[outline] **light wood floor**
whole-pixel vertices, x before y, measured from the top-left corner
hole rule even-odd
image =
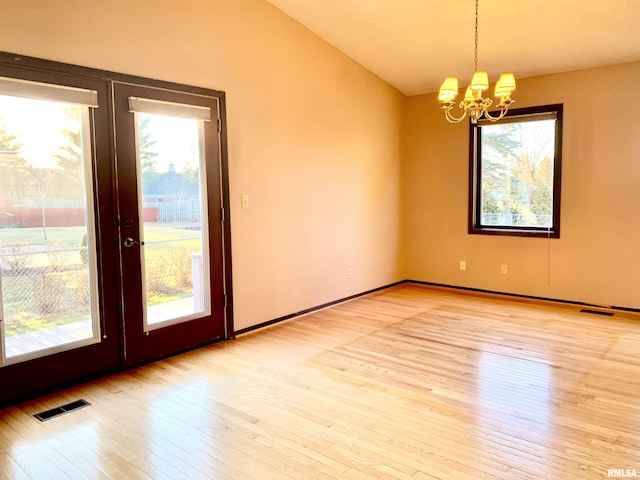
[[[640,476],[640,317],[617,312],[612,318],[580,312],[578,307],[537,304],[403,285],[221,343],[4,410],[0,410],[0,479],[239,479],[243,480],[490,479],[608,479],[608,469],[635,469]],[[93,405],[43,423],[31,417],[36,413],[82,398]]]

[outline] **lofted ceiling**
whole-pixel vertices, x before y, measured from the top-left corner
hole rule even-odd
[[[461,88],[467,85],[473,73],[475,0],[266,0],[366,68],[407,95],[414,95],[437,91],[445,76],[458,76]],[[640,0],[479,0],[479,69],[488,71],[491,82],[495,82],[500,73],[511,72],[520,78],[640,60]]]

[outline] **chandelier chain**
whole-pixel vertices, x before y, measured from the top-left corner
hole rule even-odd
[[[479,8],[479,0],[475,0],[475,38],[474,61],[474,72],[478,70],[478,32],[479,12],[478,14]]]

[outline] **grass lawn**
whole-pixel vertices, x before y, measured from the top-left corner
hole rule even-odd
[[[27,245],[35,245],[68,247],[76,247],[80,245],[82,238],[86,231],[86,227],[82,226],[76,227],[48,227],[46,230],[47,238],[45,241],[42,228],[0,228],[0,247],[7,247],[13,244],[19,243]],[[150,242],[171,240],[200,238],[200,231],[157,226],[153,225],[145,225],[145,240]]]
[[[64,267],[84,266],[79,251],[86,227],[51,227],[46,229],[48,239],[44,240],[42,228],[0,228],[0,254],[5,254],[5,261],[1,264],[5,274],[1,277],[5,332],[7,336],[45,329],[89,318],[88,298],[84,303],[73,298],[79,293],[78,281],[79,277],[88,278],[86,267],[81,271],[67,271]],[[147,298],[150,305],[162,303],[187,297],[193,294],[191,282],[191,254],[201,250],[200,231],[174,228],[163,226],[145,225],[145,260],[147,276]],[[58,306],[50,312],[43,312],[37,283],[44,281],[46,276],[47,281],[60,285]],[[11,270],[10,261],[22,256],[24,263],[22,271]],[[16,249],[11,249],[12,245],[21,245]],[[55,250],[74,249],[60,252]]]
[[[79,227],[48,227],[46,230],[47,239],[45,240],[42,228],[4,228],[0,229],[0,247],[8,247],[13,244],[38,245],[46,246],[75,247],[79,246],[83,236],[86,231],[86,227],[81,226]]]
[[[7,337],[20,334],[43,330],[58,326],[85,320],[89,319],[91,317],[89,312],[78,312],[74,313],[52,317],[33,317],[14,322],[8,322],[5,326],[5,334]]]

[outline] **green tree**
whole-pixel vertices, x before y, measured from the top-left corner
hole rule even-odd
[[[551,190],[547,184],[538,188],[532,193],[531,198],[531,210],[534,214],[539,215],[552,215],[553,198]]]
[[[516,124],[511,123],[507,124],[487,125],[482,127],[482,147],[485,152],[490,152],[504,159],[509,159],[514,156],[514,152],[519,144],[515,136],[518,128]]]
[[[551,158],[547,156],[540,164],[535,177],[534,186],[534,190],[531,195],[530,201],[531,205],[531,210],[537,217],[537,224],[542,225],[548,225],[548,220],[553,211],[553,195],[552,191],[553,183],[553,162]]]
[[[21,151],[22,145],[16,135],[9,133],[4,123],[0,120],[0,144],[1,144],[8,149],[15,152],[17,154]]]
[[[495,214],[500,212],[500,207],[494,196],[490,193],[488,189],[483,182],[482,208],[482,213],[487,214]]]
[[[27,163],[21,155],[22,145],[17,136],[8,132],[5,124],[0,121],[0,211],[9,216],[13,215],[12,208],[18,198],[26,196],[26,187],[28,183],[29,171]]]
[[[184,162],[182,170],[180,173],[185,179],[191,182],[196,185],[200,184],[199,183],[199,169],[194,167],[188,162]]]
[[[504,210],[513,215],[520,215],[524,213],[523,206],[524,186],[524,182],[520,181],[517,177],[512,177],[509,182],[510,186],[508,190],[508,195],[505,196],[506,201]]]
[[[64,138],[64,142],[52,156],[56,161],[56,174],[52,180],[54,184],[53,189],[57,198],[62,198],[80,200],[84,198],[84,155],[82,143],[82,128],[80,107],[74,106],[64,106],[63,109],[70,121],[71,128],[62,128],[61,132]]]
[[[138,127],[139,135],[140,168],[142,176],[142,182],[143,186],[147,186],[158,178],[162,174],[156,170],[157,157],[159,154],[154,148],[156,141],[152,135],[152,130],[150,127],[151,116],[147,115],[140,115],[140,119]]]
[[[482,142],[482,213],[513,213],[512,173],[511,168],[517,148],[517,142],[514,137],[514,133],[517,127],[513,124],[485,125],[481,128]]]

